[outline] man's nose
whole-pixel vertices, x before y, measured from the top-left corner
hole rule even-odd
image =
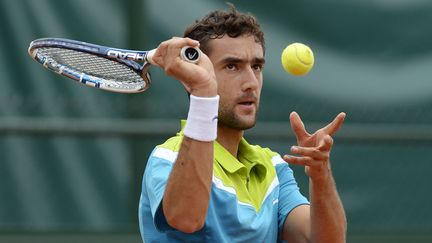
[[[242,74],[243,78],[242,76],[243,83],[242,84],[242,89],[243,91],[250,90],[256,90],[259,86],[259,80],[256,73],[254,71],[252,67],[247,67]]]

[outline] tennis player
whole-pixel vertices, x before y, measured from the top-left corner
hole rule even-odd
[[[154,149],[148,161],[143,179],[139,211],[140,228],[143,240],[147,243],[152,242],[320,242],[338,243],[346,241],[346,217],[334,182],[330,165],[330,154],[333,144],[332,136],[339,130],[345,117],[344,113],[339,114],[330,124],[312,134],[307,132],[298,114],[294,112],[289,116],[298,144],[290,149],[291,155],[282,156],[272,150],[248,143],[243,136],[245,130],[255,125],[263,82],[263,75],[265,46],[263,34],[256,20],[252,15],[240,13],[232,7],[227,11],[214,11],[185,30],[185,38],[173,38],[161,43],[156,52],[154,59],[168,74],[181,82],[190,94],[190,104],[187,120],[181,122],[181,129],[176,135]],[[305,166],[306,172],[310,179],[309,200],[301,194],[288,163]],[[199,46],[203,53],[199,63],[193,64],[183,61],[179,56],[180,49],[186,45]]]

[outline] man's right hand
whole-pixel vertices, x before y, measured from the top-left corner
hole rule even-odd
[[[180,81],[188,92],[194,96],[205,97],[213,97],[217,95],[217,84],[215,75],[213,65],[207,55],[201,52],[200,60],[195,64],[183,60],[180,56],[180,51],[184,46],[199,47],[199,42],[188,38],[173,37],[172,39],[162,42],[158,47],[153,57],[153,61],[163,68],[167,75],[171,76]]]

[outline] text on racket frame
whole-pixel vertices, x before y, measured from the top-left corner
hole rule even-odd
[[[126,59],[138,61],[145,61],[145,54],[143,53],[125,52],[124,52],[117,50],[108,50],[107,55],[107,56],[115,58]]]

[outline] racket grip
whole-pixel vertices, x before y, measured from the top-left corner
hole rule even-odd
[[[185,46],[181,49],[180,53],[180,57],[184,60],[191,63],[197,63],[200,57],[200,51],[197,47]],[[147,52],[146,58],[149,63],[153,65],[158,65],[153,61],[153,57],[157,49],[154,49]]]

